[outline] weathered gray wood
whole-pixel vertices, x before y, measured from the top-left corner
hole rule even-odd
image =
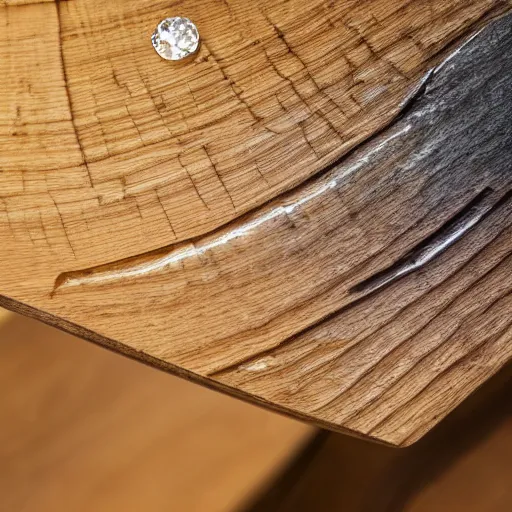
[[[394,443],[412,442],[510,357],[512,309],[512,194],[512,17],[507,17],[490,26],[436,70],[422,94],[412,103],[408,112],[394,125],[354,153],[313,187],[323,186],[328,191],[320,201],[339,201],[345,210],[341,219],[332,220],[339,208],[315,212],[315,222],[331,226],[322,234],[328,238],[306,246],[302,258],[321,247],[326,256],[308,283],[316,290],[321,276],[334,276],[317,296],[335,305],[302,333],[282,338],[275,347],[215,374],[223,382],[289,408],[300,402],[303,412]],[[295,308],[293,312],[311,320],[307,303]],[[301,240],[316,236],[313,227],[308,235],[300,233]]]

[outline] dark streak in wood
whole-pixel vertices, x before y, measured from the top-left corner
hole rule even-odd
[[[350,293],[360,293],[366,295],[375,291],[423,267],[460,239],[489,213],[512,197],[512,192],[510,191],[496,201],[496,192],[489,188],[486,188],[452,219],[447,222],[442,228],[412,249],[410,253],[389,267],[368,278],[351,289]]]

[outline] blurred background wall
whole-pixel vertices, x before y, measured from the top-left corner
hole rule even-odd
[[[310,427],[158,371],[29,319],[2,311],[0,322],[0,511],[5,512],[201,511],[215,512],[237,510],[274,475],[312,433]]]

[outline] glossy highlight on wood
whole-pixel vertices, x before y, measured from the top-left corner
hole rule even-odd
[[[1,128],[6,150],[0,154],[0,258],[0,302],[149,363],[321,425],[395,445],[407,445],[420,437],[510,358],[511,222],[512,17],[497,18],[511,3],[494,1],[370,2],[225,2],[225,9],[208,2],[183,2],[183,12],[197,23],[204,43],[195,60],[171,74],[150,46],[136,46],[152,16],[163,7],[136,10],[132,1],[98,10],[97,28],[85,31],[82,26],[97,3],[91,0],[1,7],[9,40],[12,25],[48,48],[35,59],[47,68],[48,79],[32,85],[33,71],[23,59],[6,70],[9,94],[1,100],[10,121]],[[122,61],[129,41],[133,46],[133,61]],[[106,31],[120,36],[100,45]],[[37,30],[32,22],[45,14]]]

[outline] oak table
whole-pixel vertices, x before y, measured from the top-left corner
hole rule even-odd
[[[154,0],[80,0],[58,1],[0,0],[0,305],[36,318],[154,366],[330,429],[396,446],[407,446],[420,438],[510,360],[512,353],[512,26],[511,0],[183,0],[172,3]],[[157,56],[149,38],[159,20],[177,13],[196,22],[203,42],[193,61],[173,65]]]

